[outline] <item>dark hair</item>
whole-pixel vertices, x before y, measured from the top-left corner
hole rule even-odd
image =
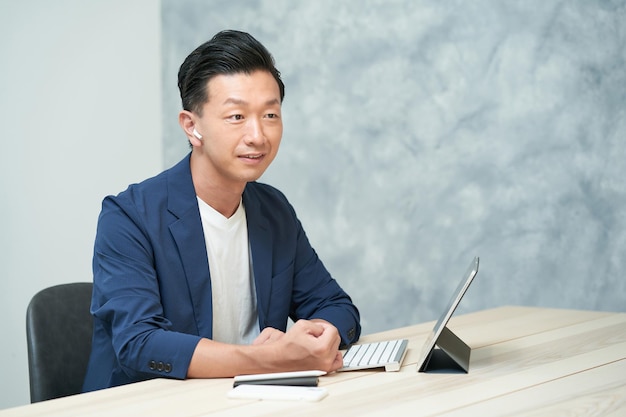
[[[208,100],[207,86],[210,79],[218,75],[228,75],[240,73],[250,74],[257,70],[263,70],[269,72],[278,83],[281,102],[284,97],[284,85],[280,77],[280,72],[276,69],[273,57],[263,45],[248,33],[232,30],[226,30],[218,33],[210,40],[196,48],[183,62],[178,73],[178,83],[183,109],[201,114],[202,105]]]

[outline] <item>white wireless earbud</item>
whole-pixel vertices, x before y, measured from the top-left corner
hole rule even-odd
[[[196,138],[200,140],[202,139],[202,135],[196,130],[196,128],[193,129],[193,134]]]

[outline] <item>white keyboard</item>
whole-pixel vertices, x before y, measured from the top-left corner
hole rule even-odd
[[[407,351],[408,339],[400,339],[394,340],[355,345],[352,345],[345,353],[343,359],[344,364],[340,371],[345,371],[384,367],[386,371],[399,371]]]

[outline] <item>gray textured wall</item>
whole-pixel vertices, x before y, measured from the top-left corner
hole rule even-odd
[[[180,106],[176,88],[176,72],[185,55],[222,28],[248,30],[272,51],[286,83],[285,132],[279,156],[262,180],[281,188],[293,203],[314,246],[325,263],[361,309],[365,333],[435,319],[473,256],[481,256],[481,272],[463,301],[459,313],[506,304],[626,311],[626,144],[626,1],[361,1],[199,1],[162,0],[165,164],[171,165],[187,152],[186,141],[176,122]]]

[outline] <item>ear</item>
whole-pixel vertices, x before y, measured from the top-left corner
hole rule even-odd
[[[179,123],[182,129],[185,133],[188,139],[190,144],[195,147],[202,145],[202,141],[197,137],[193,133],[196,123],[196,118],[197,116],[193,113],[186,110],[182,110],[179,114]]]

